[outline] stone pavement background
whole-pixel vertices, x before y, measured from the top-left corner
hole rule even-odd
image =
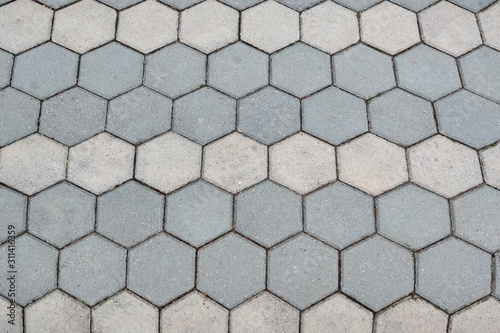
[[[11,332],[369,332],[500,333],[500,121],[500,2],[489,0],[358,0],[205,0],[39,0],[0,0],[0,284],[1,330]],[[9,325],[8,231],[15,228],[16,326]]]

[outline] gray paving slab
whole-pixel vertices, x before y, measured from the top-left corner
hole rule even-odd
[[[50,8],[57,9],[61,7],[72,3],[78,1],[76,0],[41,0],[40,2],[50,7]]]
[[[449,0],[452,2],[473,12],[477,12],[485,8],[494,2],[496,1],[494,0],[481,0],[477,1],[473,0]]]
[[[494,288],[493,293],[497,299],[500,299],[500,274],[497,273],[494,282]],[[495,255],[494,259],[495,263],[495,272],[500,272],[500,252],[499,252]]]
[[[11,54],[2,50],[0,50],[0,88],[2,88],[6,86],[10,83],[12,71],[12,67],[14,59],[14,56]]]
[[[404,7],[410,10],[417,12],[422,10],[426,8],[440,0],[422,0],[418,1],[410,0],[391,0],[392,2]]]
[[[265,0],[222,0],[219,2],[221,2],[234,8],[238,10],[243,10],[245,9],[261,2]]]
[[[201,2],[205,0],[159,0],[162,2],[168,5],[172,6],[177,9],[179,9],[181,10]]]
[[[311,7],[320,2],[322,1],[320,0],[277,0],[277,2],[278,2],[293,9],[298,11],[302,11],[307,8]]]
[[[116,9],[122,9],[143,1],[144,0],[100,0],[101,2],[106,4]]]
[[[26,228],[27,197],[17,192],[2,186],[0,189],[0,207],[4,207],[0,212],[0,227],[4,230],[9,231],[9,228],[13,230],[17,234],[22,233]],[[7,232],[0,236],[0,242],[8,241],[9,235]]]
[[[359,12],[364,10],[382,1],[383,0],[335,0],[335,2],[336,2],[351,9]]]

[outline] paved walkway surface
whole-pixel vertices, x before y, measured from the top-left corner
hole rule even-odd
[[[500,333],[500,133],[500,2],[489,0],[326,0],[146,0],[0,0],[0,309],[1,332],[139,332],[380,333],[385,332],[436,333]]]

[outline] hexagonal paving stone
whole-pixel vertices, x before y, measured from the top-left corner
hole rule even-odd
[[[231,332],[238,333],[256,333],[260,332],[277,333],[282,332],[299,333],[299,311],[268,292],[264,292],[234,309],[231,312],[230,322]]]
[[[342,252],[342,274],[341,278],[342,282],[342,291],[351,296],[374,311],[378,311],[397,300],[413,292],[414,278],[414,265],[411,252],[379,236],[375,236],[356,245]]]
[[[59,288],[80,299],[91,306],[112,295],[121,289],[125,287],[126,276],[126,250],[96,234],[91,234],[83,239],[61,250],[59,262]]]
[[[382,1],[383,0],[336,0],[334,1],[346,7],[359,12],[364,10]]]
[[[26,194],[31,195],[44,189],[64,179],[65,177],[65,162],[68,150],[66,147],[38,134],[34,134],[0,149],[0,182],[10,186]]]
[[[400,145],[408,146],[437,133],[437,131],[432,104],[429,102],[399,89],[395,89],[385,93],[379,97],[374,98],[368,106],[368,111],[370,122],[371,132],[372,132]]]
[[[455,59],[452,57],[425,45],[421,44],[395,57],[395,63],[397,71],[398,83],[400,87],[432,101],[436,100],[462,87]]]
[[[239,13],[235,10],[214,0],[208,0],[183,11],[180,20],[180,30],[179,37],[180,41],[205,53],[210,53],[231,43],[238,39],[238,35]]]
[[[270,181],[267,180],[254,187],[238,195],[235,202],[236,206],[235,215],[235,230],[263,246],[268,247],[272,246],[286,238],[302,230],[302,201],[301,196]]]
[[[239,133],[235,132],[227,136],[212,143],[204,148],[203,175],[204,179],[215,184],[232,193],[236,193],[241,191],[246,188],[263,180],[267,177],[267,147]]]
[[[254,5],[263,1],[264,0],[221,0],[219,1],[230,6],[238,10],[243,10]]]
[[[236,125],[236,101],[233,99],[210,88],[206,87],[201,89],[180,98],[175,101],[173,113],[173,130],[178,133],[187,137],[202,145],[206,144],[234,130]]]
[[[44,4],[51,8],[56,9],[60,8],[61,7],[72,3],[78,1],[76,0],[41,0],[40,3]]]
[[[37,98],[44,99],[70,87],[76,83],[78,60],[78,55],[55,44],[51,43],[46,43],[16,57],[12,80],[12,87],[17,88]]]
[[[475,151],[461,144],[455,142],[441,135],[437,135],[409,148],[408,154],[411,181],[444,197],[449,198],[480,184],[482,180],[478,157]]]
[[[375,232],[375,227],[373,199],[368,195],[352,188],[342,183],[338,182],[337,183],[321,189],[305,197],[304,203],[305,207],[305,231],[338,249],[342,249],[359,240]]]
[[[174,43],[148,56],[146,61],[144,83],[146,86],[165,94],[170,97],[174,98],[191,91],[205,84],[206,70],[206,56],[199,52],[186,46],[181,43]]]
[[[138,50],[143,53],[148,53],[165,45],[175,41],[177,39],[178,19],[178,12],[156,1],[144,1],[137,5],[120,12],[120,17],[118,25],[116,38],[117,40]]]
[[[15,269],[15,302],[23,306],[44,295],[57,287],[57,263],[58,251],[54,248],[42,242],[29,234],[24,234],[15,239],[15,266],[13,267],[7,264],[7,256],[11,253],[8,249],[11,244],[5,243],[0,249],[0,264],[5,268],[0,274],[0,294],[6,297],[12,292],[8,278],[13,274],[8,272]]]
[[[80,66],[79,85],[99,95],[109,99],[134,88],[140,85],[142,81],[144,56],[139,53],[131,50],[115,42],[113,42],[85,54],[81,58]],[[120,62],[115,60],[120,58]]]
[[[261,291],[265,289],[266,257],[266,251],[253,243],[235,234],[230,234],[203,248],[198,252],[197,263],[198,267],[197,276],[197,289],[213,298],[228,308],[232,308]]]
[[[307,8],[311,7],[320,2],[322,1],[320,0],[275,0],[278,2],[297,11],[302,11]]]
[[[497,3],[477,15],[485,45],[492,47],[500,51],[500,4]]]
[[[475,189],[453,200],[451,204],[453,214],[454,230],[455,235],[464,239],[489,252],[495,252],[500,250],[500,240],[498,236],[500,233],[500,225],[498,218],[500,215],[500,191],[484,185],[483,187]]]
[[[127,7],[142,1],[143,0],[98,0],[110,6],[119,10]]]
[[[116,11],[94,0],[84,0],[55,12],[54,25],[52,36],[53,41],[74,51],[83,54],[114,39],[115,35],[115,27],[117,16]]]
[[[404,7],[415,12],[418,12],[428,7],[439,0],[421,0],[417,1],[411,0],[392,0],[390,1],[394,3]]]
[[[42,103],[42,109],[40,119],[40,133],[52,138],[68,146],[72,146],[104,130],[106,118],[106,110],[107,104],[105,100],[78,87],[77,87],[50,98]]]
[[[72,182],[96,194],[100,194],[132,178],[133,176],[134,147],[123,141],[104,132],[84,142],[72,147],[69,152],[67,174],[67,179]]]
[[[5,231],[0,237],[0,242],[3,242],[9,238],[9,231],[14,231],[16,235],[22,233],[26,228],[26,222],[27,200],[25,196],[5,187],[0,187],[0,206],[2,209],[0,212],[0,227]]]
[[[343,332],[362,333],[371,333],[373,317],[372,313],[358,304],[352,301],[339,292],[322,302],[309,308],[302,313],[301,330],[304,333],[339,333]]]
[[[461,68],[464,82],[464,87],[478,94],[496,101],[496,102],[500,102],[500,84],[498,77],[500,74],[500,52],[487,47],[482,47],[459,59],[459,64]]]
[[[0,47],[12,53],[17,54],[50,39],[52,24],[53,11],[30,0],[22,0],[12,2],[0,8],[0,22],[2,22],[0,29]]]
[[[435,108],[440,131],[441,134],[454,138],[475,148],[481,148],[491,144],[500,139],[500,105],[486,99],[464,90],[460,91],[444,98],[435,103]]]
[[[335,85],[339,87],[347,90],[362,98],[367,99],[392,88],[396,85],[394,74],[393,65],[390,57],[363,44],[356,44],[356,45],[333,56],[333,70],[335,78]]]
[[[477,12],[483,9],[494,2],[496,1],[494,0],[482,0],[478,1],[474,0],[449,0],[452,2],[473,12]]]
[[[297,43],[271,56],[271,84],[292,94],[298,97],[304,97],[329,85],[332,83],[331,73],[330,60],[328,55],[302,43]]]
[[[32,304],[25,309],[26,327],[27,331],[35,333],[51,332],[56,333],[70,332],[79,333],[85,333],[89,331],[90,323],[90,309],[80,302],[58,290],[56,290]]]
[[[299,40],[299,13],[274,1],[267,1],[244,11],[241,17],[241,40],[247,42],[268,53],[272,53],[282,48]]]
[[[10,54],[2,50],[0,50],[0,88],[2,88],[6,86],[10,83],[12,67],[14,58],[13,55]]]
[[[482,164],[484,177],[486,183],[500,190],[500,146],[498,143],[494,146],[488,147],[480,152],[480,156]]]
[[[447,236],[451,233],[451,228],[448,204],[447,200],[433,193],[420,188],[412,184],[408,184],[376,199],[377,209],[378,233],[389,238],[398,243],[413,250],[418,250],[439,240]]]
[[[374,196],[378,195],[391,189],[407,181],[408,179],[408,173],[406,161],[405,150],[395,145],[370,133],[368,133],[338,148],[338,159],[339,179]]]
[[[323,51],[332,54],[337,52],[354,44],[359,41],[359,32],[358,21],[356,13],[331,1],[326,1],[316,6],[301,13],[301,27],[302,31],[301,40],[306,43]]]
[[[494,281],[495,288],[493,291],[494,296],[498,299],[500,299],[500,274],[496,274],[496,278]],[[498,252],[495,256],[495,272],[500,272],[500,252]]]
[[[142,86],[133,90],[110,101],[107,118],[107,130],[123,139],[135,144],[139,144],[153,137],[169,130],[171,126],[172,101],[168,98],[149,89]]]
[[[296,132],[300,131],[300,104],[299,100],[291,96],[271,87],[267,87],[241,100],[238,104],[238,130],[247,135],[267,145],[272,144]]]
[[[332,144],[337,145],[369,130],[368,125],[366,109],[366,105],[364,101],[335,87],[330,87],[303,100],[302,105],[302,114],[303,130],[320,138],[327,141]]]
[[[160,0],[160,1],[177,9],[182,10],[186,8],[194,5],[203,1],[204,0]]]
[[[133,181],[131,181],[98,198],[97,218],[97,232],[107,237],[125,247],[130,247],[163,230],[164,197],[161,195]]]
[[[301,132],[278,143],[269,148],[269,161],[270,165],[269,178],[301,194],[305,194],[314,190],[325,184],[332,182],[337,178],[336,171],[336,167],[335,148],[313,137]]]
[[[0,329],[6,332],[19,333],[24,333],[23,320],[24,317],[23,312],[23,308],[16,304],[12,306],[10,300],[6,299],[7,298],[0,297],[0,306],[5,309],[6,316],[7,320],[0,321]],[[15,315],[14,327],[9,321],[11,318],[11,311],[14,311],[16,314],[12,313],[13,317]]]
[[[233,200],[232,195],[210,184],[203,181],[199,181],[181,189],[181,190],[167,197],[166,224],[165,230],[187,242],[193,246],[199,247],[227,232],[232,229],[233,211]]]
[[[424,333],[447,332],[448,317],[445,313],[435,308],[434,306],[419,298],[409,298],[405,300],[377,315],[375,322],[375,332],[386,333],[395,332],[408,333],[419,332]]]
[[[17,90],[10,87],[0,90],[0,146],[3,146],[23,137],[36,131],[38,126],[38,119],[40,108],[40,102],[36,99]]]
[[[338,287],[338,255],[337,251],[307,235],[302,234],[292,239],[283,243],[274,248],[269,251],[268,272],[268,289],[301,310],[303,310],[326,296],[336,291]]]
[[[208,61],[209,70],[208,71],[208,84],[213,87],[234,97],[239,98],[255,90],[264,86],[268,83],[268,56],[264,53],[241,42],[238,42],[219,51],[209,56]]]
[[[197,144],[179,135],[169,131],[168,133],[147,142],[138,147],[136,159],[136,170],[135,177],[139,180],[163,192],[168,193],[200,177],[202,147]]]
[[[38,194],[30,199],[29,218],[29,232],[41,238],[59,248],[63,247],[75,240],[93,231],[95,220],[95,197],[89,193],[82,190],[68,183],[64,182],[53,187]]]
[[[451,316],[450,323],[450,333],[464,333],[478,331],[476,332],[495,333],[500,329],[500,301],[490,297],[485,301],[474,305]]]
[[[130,251],[128,261],[128,273],[127,288],[145,298],[149,301],[158,306],[162,306],[193,288],[195,281],[195,250],[191,247],[163,233],[161,233],[135,248]]]
[[[362,13],[360,18],[361,34],[361,40],[373,46],[390,54],[396,54],[421,41],[417,21],[417,16],[413,13],[401,7],[386,1],[373,7]]]
[[[161,327],[163,333],[170,332],[183,332],[202,333],[206,331],[211,332],[219,332],[223,333],[228,331],[228,311],[201,293],[195,291],[163,309],[161,313]]]
[[[491,292],[491,255],[455,238],[449,238],[425,250],[417,255],[417,273],[416,292],[449,313],[453,312],[482,298]]]
[[[158,324],[159,318],[158,309],[130,292],[126,291],[114,296],[96,307],[92,311],[92,324],[94,332],[158,332]]]
[[[474,14],[449,2],[443,1],[419,13],[420,28],[422,32],[422,40],[426,43],[455,57],[463,54],[480,45],[482,42],[476,19]]]

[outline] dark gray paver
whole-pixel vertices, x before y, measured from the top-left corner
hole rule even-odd
[[[89,233],[94,229],[95,217],[95,196],[69,183],[63,182],[53,187],[38,194],[30,199],[29,215],[29,232],[41,238],[59,248],[63,247],[73,241]]]
[[[188,7],[201,2],[205,0],[159,0],[162,2],[166,4],[174,7],[180,10],[184,9]]]
[[[399,89],[395,89],[373,99],[368,106],[368,112],[370,120],[371,132],[376,134],[398,144],[406,146],[411,145],[436,133],[437,131],[432,105],[430,102]]]
[[[271,84],[298,97],[304,97],[329,85],[332,83],[330,58],[329,55],[314,48],[306,44],[299,42],[276,53],[271,56]]]
[[[476,148],[481,148],[491,144],[500,139],[500,105],[465,90],[461,90],[453,94],[442,99],[435,103],[436,112],[440,133],[460,141]]]
[[[229,97],[208,87],[205,87],[201,89],[184,96],[176,100],[174,104],[173,115],[173,130],[178,133],[187,137],[203,145],[233,131],[236,125],[236,101]]]
[[[300,131],[300,104],[299,100],[272,87],[267,87],[241,100],[238,105],[238,130],[243,133],[267,145],[272,144],[288,136]]]
[[[336,250],[305,234],[301,234],[269,251],[268,272],[268,289],[277,295],[282,297],[296,307],[302,310],[330,294],[334,292],[338,289],[338,254]]]
[[[148,56],[146,60],[144,84],[148,87],[163,93],[172,98],[176,98],[180,95],[187,93],[205,84],[206,72],[206,56],[200,52],[193,49],[181,43],[174,43]]]
[[[247,8],[263,1],[265,0],[220,0],[220,2],[224,3],[234,8],[239,10],[243,10]]]
[[[203,248],[198,253],[197,289],[207,294],[225,306],[232,308],[265,289],[266,259],[266,250],[235,234],[230,234]]]
[[[239,194],[236,198],[235,223],[235,230],[248,237],[265,247],[269,247],[302,230],[302,203],[301,196],[294,192],[267,180],[248,190]]]
[[[408,184],[377,198],[377,210],[378,232],[398,243],[413,250],[418,250],[436,241],[449,235],[451,231],[448,202],[446,199],[412,184]]]
[[[3,146],[34,132],[37,130],[38,122],[38,118],[40,110],[40,103],[38,100],[15,89],[9,87],[0,91],[0,146]]]
[[[142,86],[133,90],[110,101],[107,119],[107,131],[114,134],[123,139],[135,144],[141,143],[153,137],[169,130],[171,126],[171,121],[172,101],[168,98],[147,88]]]
[[[276,0],[277,2],[289,7],[293,9],[298,11],[302,11],[307,8],[311,7],[318,3],[322,1],[323,0]]]
[[[414,274],[412,254],[410,251],[391,242],[379,236],[375,236],[352,247],[342,253],[342,291],[351,296],[374,311],[378,311],[399,299],[407,295],[413,291],[414,279]]]
[[[499,300],[500,298],[500,273],[499,275],[500,269],[500,252],[498,252],[495,256],[495,266],[496,278],[494,282],[495,288],[493,291],[495,298],[496,296]]]
[[[496,1],[494,0],[449,0],[452,2],[473,12],[477,12],[485,8],[489,5]]]
[[[417,273],[416,292],[444,310],[450,313],[455,311],[480,299],[490,293],[491,289],[491,256],[487,253],[480,250],[462,241],[455,238],[449,238],[425,250],[417,255]]]
[[[13,55],[10,54],[2,50],[0,50],[0,88],[2,88],[6,86],[10,83],[12,67],[14,59]]]
[[[493,253],[500,250],[500,191],[488,186],[484,186],[466,193],[457,198],[452,201],[453,223],[455,235],[464,239],[489,252]]]
[[[132,5],[140,2],[144,0],[98,0],[101,2],[119,10]]]
[[[396,85],[391,57],[362,44],[358,44],[333,56],[333,68],[335,81],[335,85],[347,90],[360,97],[367,99],[392,88]]]
[[[133,246],[151,236],[163,230],[164,197],[150,189],[136,182],[131,181],[103,195],[98,198],[97,217],[97,232],[109,238],[126,247]]]
[[[319,190],[305,197],[305,231],[338,249],[342,249],[359,240],[375,232],[375,227],[373,199],[372,197],[341,182],[337,182],[332,185]]]
[[[210,55],[208,62],[208,84],[213,87],[234,97],[239,98],[255,90],[264,86],[268,83],[268,55],[256,49],[241,42],[238,42]]]
[[[362,11],[382,1],[383,0],[336,0],[334,1],[344,6],[354,10],[357,11]]]
[[[129,267],[128,274],[127,287],[131,290],[158,306],[162,306],[179,296],[194,288],[195,270],[195,250],[191,247],[163,233],[161,233],[135,248],[130,251],[128,262]]]
[[[72,89],[55,96],[43,102],[40,120],[40,133],[56,140],[68,146],[72,146],[104,130],[106,117],[106,100],[95,95],[78,87]]]
[[[40,0],[40,2],[54,9],[57,9],[61,7],[72,3],[78,1],[76,0]]]
[[[390,1],[394,3],[416,12],[420,11],[434,3],[435,3],[440,0],[421,0],[417,1],[413,0],[392,0]]]
[[[15,278],[15,301],[23,307],[32,301],[46,294],[57,287],[57,257],[58,253],[56,249],[48,245],[28,234],[24,234],[15,240],[15,267],[8,266],[7,257],[9,252],[8,247],[9,243],[5,243],[0,249],[0,265],[5,268],[0,272],[0,294],[7,297],[10,289],[10,282],[8,278],[12,274],[8,271],[13,270],[17,272]],[[11,294],[9,298],[13,298]]]
[[[488,47],[484,46],[468,54],[459,60],[459,64],[462,72],[465,88],[485,97],[492,99],[500,103],[500,80],[498,79],[500,76],[500,52]]]
[[[305,99],[302,104],[302,112],[303,130],[320,138],[327,141],[332,144],[337,145],[369,130],[365,102],[357,97],[341,90],[335,87],[330,87],[312,96]]]
[[[12,79],[12,86],[21,90],[37,98],[43,99],[53,95],[72,86],[76,83],[78,60],[79,56],[75,53],[49,42],[28,51],[16,57],[14,67]]]
[[[4,187],[0,187],[0,207],[3,207],[0,211],[0,228],[5,231],[0,236],[0,242],[3,242],[8,239],[9,233],[9,226],[12,225],[16,235],[19,234],[26,229],[26,220],[27,198],[19,193]]]
[[[395,63],[397,71],[398,83],[399,87],[405,89],[429,100],[433,101],[438,99],[449,93],[453,92],[461,87],[461,83],[455,59],[447,54],[436,50],[426,45],[421,44],[395,57]]]
[[[112,295],[121,289],[125,287],[126,269],[126,250],[106,239],[94,233],[75,243],[65,248],[60,253],[59,270],[59,288],[80,299],[91,306]]]
[[[230,231],[232,227],[233,211],[233,199],[232,195],[204,181],[197,181],[196,183],[186,186],[179,191],[167,197],[166,222],[165,230],[196,247],[201,246],[226,232]]]
[[[112,42],[85,54],[81,57],[80,68],[80,72],[78,84],[83,87],[101,96],[109,99],[134,88],[140,85],[142,81],[144,56],[137,52],[123,46],[115,42]]]

